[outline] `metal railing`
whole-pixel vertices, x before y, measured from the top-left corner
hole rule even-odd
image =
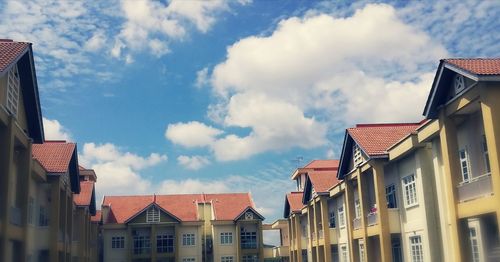
[[[354,218],[353,221],[353,227],[354,229],[358,229],[361,228],[361,219],[359,218]]]
[[[466,182],[461,183],[457,186],[458,192],[458,201],[462,202],[489,195],[493,194],[492,193],[492,189],[491,174],[486,174],[481,176],[472,178]]]
[[[369,226],[376,225],[378,222],[378,213],[376,212],[372,213],[371,213],[367,215],[367,225]]]
[[[20,208],[11,206],[10,209],[10,223],[14,225],[21,226],[22,223],[21,218],[21,210]]]

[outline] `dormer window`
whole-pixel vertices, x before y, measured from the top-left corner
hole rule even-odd
[[[463,76],[459,74],[456,74],[454,78],[453,82],[455,93],[456,95],[465,89],[465,81]]]
[[[6,103],[6,108],[13,116],[17,116],[19,98],[20,82],[17,64],[8,72]]]
[[[148,210],[146,214],[146,221],[147,223],[151,223],[160,222],[160,210],[156,207],[154,206],[149,209]]]
[[[354,166],[356,166],[360,164],[363,160],[361,150],[357,144],[356,143],[353,147],[353,158]]]
[[[245,220],[252,220],[253,218],[253,213],[249,211],[248,210],[245,214]]]

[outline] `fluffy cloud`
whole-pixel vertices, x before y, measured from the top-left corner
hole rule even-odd
[[[175,143],[189,148],[203,146],[207,146],[212,145],[215,140],[217,136],[221,135],[223,131],[215,128],[196,121],[185,123],[169,124],[167,128],[165,133],[165,137]]]
[[[152,153],[147,157],[143,157],[131,152],[126,152],[114,145],[109,143],[104,144],[84,143],[79,156],[79,163],[86,168],[93,168],[98,176],[98,181],[96,188],[99,201],[104,193],[108,195],[140,194],[151,193],[153,186],[152,181],[141,176],[139,172],[145,169],[156,165],[167,160],[167,156],[156,153]]]
[[[191,170],[198,170],[205,166],[210,164],[210,160],[206,157],[202,156],[188,156],[182,155],[177,158],[178,163],[185,168]]]
[[[43,120],[44,132],[45,136],[45,140],[61,140],[72,141],[71,136],[69,130],[62,126],[58,120],[51,120],[44,117]]]
[[[329,132],[336,132],[356,122],[397,121],[416,121],[420,119],[421,110],[432,81],[434,65],[439,58],[447,55],[445,48],[432,40],[427,33],[406,23],[397,16],[394,8],[388,5],[369,4],[348,17],[336,17],[326,14],[307,15],[303,17],[294,17],[282,20],[271,34],[247,37],[240,40],[227,48],[227,58],[214,67],[210,76],[210,82],[217,101],[208,107],[208,114],[215,123],[225,128],[243,128],[251,130],[246,134],[229,132],[201,146],[209,146],[217,159],[222,161],[243,159],[263,152],[289,149],[295,147],[312,148],[329,144],[326,138]],[[178,139],[167,136],[173,142],[179,144]]]

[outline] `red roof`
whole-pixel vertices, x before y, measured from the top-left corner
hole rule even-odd
[[[302,202],[303,196],[303,192],[290,192],[286,197],[288,202],[290,206],[290,212],[299,212],[303,207],[304,206]]]
[[[18,60],[27,50],[30,44],[29,43],[19,42],[14,42],[11,40],[0,39],[0,73],[3,73],[10,65]]]
[[[96,210],[96,214],[93,216],[91,216],[91,222],[100,222],[101,220],[102,213],[101,210]]]
[[[347,130],[349,134],[354,140],[364,151],[364,152],[370,156],[383,155],[387,154],[387,149],[410,133],[416,130],[422,123],[398,123],[396,124],[359,124],[354,128],[348,128]]]
[[[75,149],[77,144],[73,143],[69,143],[64,141],[46,141],[42,144],[33,144],[32,147],[33,158],[39,161],[47,172],[52,173],[67,173],[69,165]]]
[[[242,212],[249,207],[255,208],[253,201],[248,193],[228,193],[224,194],[192,194],[164,195],[124,196],[104,196],[103,206],[110,206],[111,215],[108,219],[107,223],[123,223],[139,213],[154,202],[160,207],[169,213],[182,221],[198,221],[198,212],[197,203],[211,203],[214,215],[214,220],[233,220]]]
[[[73,197],[74,203],[79,206],[90,206],[91,204],[92,195],[94,188],[94,182],[92,181],[81,181],[80,183],[80,187],[81,189],[79,194],[74,194]]]
[[[339,181],[337,178],[337,171],[311,171],[313,172],[308,172],[308,175],[314,189],[317,193],[321,193],[328,192],[330,188],[339,183]]]
[[[305,166],[303,167],[317,170],[325,169],[329,170],[333,170],[338,169],[339,164],[339,160],[314,160]]]
[[[474,74],[481,75],[500,75],[500,58],[457,58],[452,59],[444,59],[445,62],[451,64],[469,72]]]

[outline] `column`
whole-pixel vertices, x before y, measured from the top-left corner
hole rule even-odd
[[[362,237],[364,246],[365,254],[364,258],[366,259],[368,255],[367,252],[369,250],[367,238],[367,233],[366,212],[364,212],[368,209],[366,205],[367,204],[364,198],[364,194],[363,191],[367,190],[363,187],[365,187],[364,182],[363,173],[359,173],[357,177],[358,186],[357,190],[360,203],[361,211],[361,228],[363,236]],[[356,246],[358,250],[358,255],[359,253],[359,241],[356,241]]]
[[[345,180],[345,187],[346,185],[345,194],[345,208],[344,213],[345,219],[347,223],[348,241],[349,246],[348,246],[350,258],[349,260],[354,262],[356,258],[353,246],[354,246],[353,233],[353,223],[352,219],[355,217],[354,208],[354,192],[353,188],[352,183],[347,177]],[[358,174],[359,176],[359,171]]]
[[[49,224],[50,222],[50,249],[49,253],[50,257],[50,260],[55,262],[59,261],[58,246],[58,241],[59,241],[58,237],[60,229],[59,227],[60,221],[60,200],[61,202],[60,195],[60,177],[52,177],[50,182],[51,196],[51,203],[49,211],[50,217]]]
[[[297,258],[296,261],[298,262],[302,262],[302,248],[301,244],[302,232],[302,228],[300,222],[300,215],[294,215],[294,223],[296,235],[296,254]]]
[[[324,249],[324,255],[325,261],[331,261],[331,254],[330,237],[329,222],[328,201],[328,197],[321,197],[320,200],[321,214],[321,218],[323,227]]]
[[[8,237],[8,230],[10,222],[10,202],[9,180],[14,178],[12,174],[12,168],[14,148],[14,138],[13,134],[14,122],[13,118],[9,116],[8,124],[1,133],[0,144],[2,146],[2,150],[0,150],[0,174],[4,174],[0,176],[0,200],[3,203],[0,203],[1,229],[2,234],[0,237],[0,260],[5,261],[12,259],[7,257]]]
[[[386,195],[385,190],[384,173],[382,164],[379,162],[374,162],[372,170],[373,170],[373,181],[374,185],[377,208],[378,218],[378,224],[380,229],[380,233],[379,237],[380,241],[381,256],[382,262],[388,262],[392,261],[391,242],[388,220],[388,213]]]
[[[156,243],[157,228],[156,224],[152,224],[151,227],[150,232],[151,250],[151,260],[152,262],[156,262],[157,258],[157,241]]]

